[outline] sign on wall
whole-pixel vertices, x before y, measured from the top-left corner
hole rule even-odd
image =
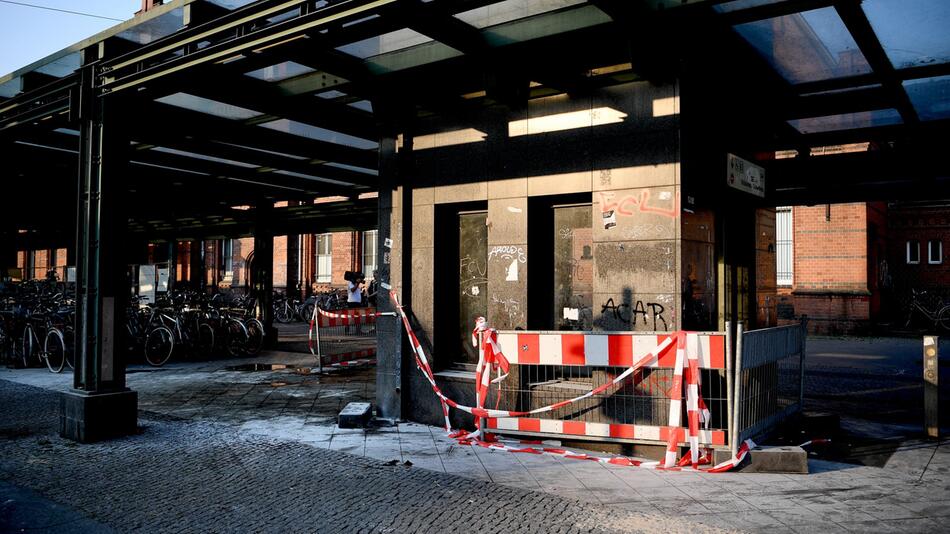
[[[765,197],[765,171],[763,167],[759,166],[732,154],[727,154],[727,185],[745,192],[761,197]]]

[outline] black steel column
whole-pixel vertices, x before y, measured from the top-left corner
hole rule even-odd
[[[411,245],[411,198],[403,178],[411,164],[412,138],[404,135],[402,147],[397,155],[395,134],[383,135],[380,145],[378,216],[378,241],[377,246],[379,291],[378,308],[381,312],[394,312],[394,306],[388,294],[391,289],[396,289],[401,296],[403,305],[410,305],[411,290],[409,286],[411,263],[410,249]],[[377,323],[377,382],[376,386],[377,416],[387,418],[402,419],[408,396],[408,368],[402,363],[412,353],[403,346],[407,342],[401,319],[394,317],[381,317]],[[393,234],[394,199],[398,202],[397,214],[401,214],[397,223],[401,225],[400,232]],[[401,268],[395,275],[391,268],[392,257],[399,257]],[[402,197],[398,199],[400,182],[403,182]],[[401,243],[393,239],[393,235],[402,235]]]
[[[5,279],[8,275],[8,270],[17,268],[17,252],[18,248],[17,241],[17,228],[11,224],[6,224],[0,231],[0,279]]]
[[[192,290],[200,291],[202,287],[201,281],[203,277],[203,242],[197,240],[189,242],[189,256],[188,279],[189,285]]]
[[[273,213],[273,202],[261,202],[255,207],[256,217],[254,232],[254,253],[252,279],[253,283],[252,291],[260,310],[260,319],[264,326],[265,334],[264,346],[275,346],[277,342],[277,331],[273,324],[273,241],[272,217]]]
[[[82,442],[89,442],[135,432],[137,420],[137,394],[126,388],[124,355],[117,340],[119,327],[124,316],[128,291],[121,245],[127,221],[123,211],[124,186],[122,179],[127,169],[129,140],[125,135],[121,100],[115,97],[105,99],[95,96],[96,65],[98,61],[98,47],[84,50],[79,93],[77,98],[81,148],[79,163],[76,248],[77,286],[74,389],[61,397],[60,432],[63,437]]]

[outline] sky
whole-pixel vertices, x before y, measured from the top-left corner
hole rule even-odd
[[[78,2],[74,0],[15,0],[15,4],[5,0],[0,0],[0,77],[5,75],[95,34],[132,17],[141,6],[141,0],[83,0]],[[29,4],[86,13],[120,20],[109,20],[30,7],[16,4]]]

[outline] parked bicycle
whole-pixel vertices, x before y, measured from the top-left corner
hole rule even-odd
[[[278,322],[286,324],[295,321],[308,321],[313,312],[316,301],[316,296],[310,296],[303,300],[275,291],[273,296],[274,318]]]
[[[937,305],[932,309],[927,307],[921,301],[923,297],[927,296],[927,292],[911,289],[911,301],[908,306],[908,313],[905,328],[910,328],[915,322],[920,317],[933,324],[934,328],[939,328],[945,331],[950,331],[950,305],[933,299]]]

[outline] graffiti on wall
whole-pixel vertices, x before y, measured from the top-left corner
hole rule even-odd
[[[653,331],[668,331],[668,325],[664,314],[666,307],[658,302],[645,302],[638,299],[635,303],[627,302],[615,303],[613,298],[609,298],[606,302],[601,305],[601,324],[608,323],[620,323],[627,326],[630,330],[635,330],[638,324],[642,321],[643,326],[648,327],[652,326]]]
[[[651,205],[651,190],[643,190],[638,194],[630,194],[613,201],[614,193],[599,192],[601,211],[605,214],[610,213],[621,216],[632,216],[638,213],[652,213],[671,218],[677,218],[679,214],[679,199],[677,193],[664,191],[659,194],[659,201],[663,202],[672,200],[672,207],[657,206],[655,200]]]

